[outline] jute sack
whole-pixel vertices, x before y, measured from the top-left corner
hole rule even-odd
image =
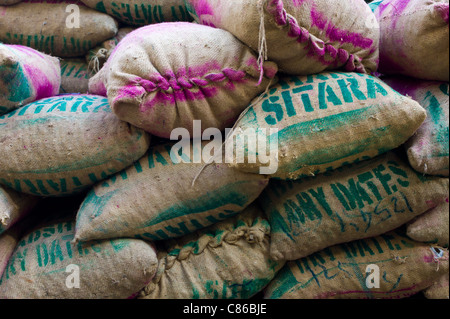
[[[179,237],[231,217],[244,209],[256,199],[268,184],[268,179],[263,175],[239,172],[222,163],[216,163],[205,165],[208,161],[204,157],[196,159],[193,148],[191,153],[185,152],[180,153],[172,148],[176,145],[167,143],[150,148],[146,155],[126,169],[107,180],[99,183],[89,192],[78,212],[75,239],[81,241],[88,241],[94,239],[126,237],[136,237],[154,241]],[[205,153],[209,144],[204,143],[200,152]],[[216,145],[220,150],[221,142]]]
[[[117,239],[101,241],[95,241],[85,244],[72,245],[75,223],[71,220],[48,224],[32,231],[23,236],[11,257],[0,281],[0,298],[15,299],[123,299],[133,297],[152,279],[156,272],[158,263],[155,249],[147,242],[135,239]]]
[[[306,176],[313,176],[326,171],[340,167],[344,164],[374,157],[399,146],[408,140],[421,125],[426,117],[426,112],[417,102],[396,92],[379,79],[368,75],[353,73],[327,72],[309,76],[280,77],[279,82],[271,88],[269,92],[259,96],[243,114],[235,125],[235,129],[227,143],[233,145],[234,152],[227,153],[227,163],[240,170],[259,173],[261,167],[266,166],[261,159],[265,159],[263,152],[245,141],[251,135],[263,146],[267,143],[266,150],[273,145],[278,145],[278,153],[274,152],[268,155],[270,163],[278,162],[278,167],[269,176],[284,179],[296,179]],[[239,160],[239,153],[244,146],[247,155],[243,161]]]
[[[79,1],[65,0],[24,0],[16,5],[0,8],[2,18],[0,20],[0,41],[12,44],[21,44],[58,57],[76,57],[85,55],[88,51],[104,41],[113,37],[118,32],[118,23],[108,15],[79,4]]]
[[[449,188],[449,178],[431,177],[424,177],[412,170],[407,163],[393,153],[393,151],[373,159],[349,166],[311,178],[302,179],[297,181],[282,181],[272,180],[259,198],[261,204],[271,224],[271,257],[278,260],[282,259],[293,260],[304,257],[330,246],[363,238],[376,236],[399,227],[415,217],[444,202],[448,196]]]
[[[233,218],[211,226],[205,229],[178,239],[163,242],[164,248],[158,249],[158,257],[159,263],[157,273],[150,283],[140,292],[137,299],[246,299],[250,298],[262,290],[272,279],[284,263],[271,260],[269,255],[270,227],[264,215],[256,205],[252,205]]]
[[[14,251],[15,248],[20,238],[18,234],[17,227],[13,227],[0,234],[0,279],[7,266],[9,260]]]
[[[6,113],[26,104],[39,99],[57,95],[61,81],[60,70],[60,63],[58,59],[24,46],[16,45],[8,45],[0,43],[0,115]]]
[[[412,0],[408,1],[400,0],[384,0],[374,12],[379,22],[380,28],[380,53],[379,72],[386,74],[401,74],[427,80],[449,81],[449,0]]]
[[[427,111],[427,119],[405,145],[410,163],[413,168],[419,172],[431,175],[436,175],[449,176],[449,86],[448,82],[423,81],[404,77],[390,77],[382,79],[394,89],[402,94],[410,97],[419,103]]]
[[[183,21],[189,21],[191,18],[185,6],[184,0],[130,0],[126,1],[120,0],[80,0],[89,7],[108,14],[120,21],[128,25],[137,26],[166,22]]]
[[[265,299],[396,299],[409,297],[431,286],[436,280],[449,271],[448,250],[443,248],[413,241],[402,234],[390,232],[379,236],[333,246],[304,258],[288,262],[278,273],[265,290]],[[375,286],[379,281],[379,289]]]
[[[0,0],[0,5],[12,5],[20,2],[23,0]]]
[[[419,216],[409,223],[407,227],[407,235],[414,240],[424,242],[436,244],[443,247],[449,247],[449,208],[448,197],[445,202],[436,207],[424,214]]]
[[[60,93],[62,94],[79,93],[83,94],[88,92],[88,88],[89,80],[91,77],[91,71],[90,71],[87,63],[83,59],[79,58],[70,58],[61,60],[61,80]]]
[[[430,299],[449,299],[449,274],[447,273],[440,277],[433,285],[423,291],[425,298]]]
[[[34,196],[21,193],[15,191],[7,187],[0,186],[0,234],[1,234],[12,226],[17,222],[28,214],[35,206],[38,202],[38,198]]]
[[[112,113],[106,98],[92,95],[63,95],[39,100],[0,117],[0,183],[21,192],[41,196],[49,196],[68,195],[79,192],[125,168],[144,155],[149,146],[149,138],[148,134],[121,121]]]
[[[189,10],[196,22],[224,29],[230,32],[261,55],[277,63],[281,71],[288,74],[303,75],[319,73],[326,70],[341,69],[351,72],[358,72],[369,73],[377,70],[378,58],[379,29],[376,19],[369,6],[362,0],[349,1],[331,0],[244,0],[240,1],[218,0],[187,0]]]
[[[264,68],[260,70],[255,53],[227,31],[187,22],[175,22],[151,25],[137,29],[126,36],[115,49],[101,71],[90,80],[90,93],[103,94],[92,89],[97,86],[99,81],[103,83],[113,111],[121,119],[160,137],[169,138],[173,128],[186,128],[192,134],[193,120],[201,120],[203,128],[217,128],[221,130],[231,126],[239,115],[248,105],[251,100],[266,89],[271,82],[275,83],[275,78],[278,68],[273,62],[264,62]]]

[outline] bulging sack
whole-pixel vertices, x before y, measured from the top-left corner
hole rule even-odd
[[[189,21],[191,19],[185,5],[184,0],[129,0],[125,1],[109,0],[80,0],[89,7],[108,14],[112,16],[116,19],[128,25],[137,26],[166,22],[185,21]]]
[[[61,60],[61,79],[60,94],[80,93],[84,94],[88,93],[89,89],[89,80],[91,77],[91,72],[89,71],[88,64],[82,59],[78,58],[76,59],[67,59]]]
[[[239,172],[222,163],[206,165],[207,161],[204,157],[198,160],[191,153],[174,151],[175,144],[163,144],[158,146],[151,147],[145,156],[131,166],[107,180],[99,183],[88,193],[78,212],[75,239],[82,241],[104,238],[135,237],[153,241],[179,237],[231,217],[240,212],[254,201],[268,184],[268,179],[261,175]],[[204,143],[200,154],[207,151]]]
[[[15,191],[11,189],[6,187],[0,186],[0,234],[12,227],[13,225],[28,214],[35,206],[38,202],[38,198],[34,196],[21,193]]]
[[[20,2],[23,0],[0,0],[0,5],[12,5]]]
[[[188,22],[174,22],[151,25],[137,29],[129,34],[119,43],[102,69],[90,81],[90,93],[107,95],[114,113],[121,119],[160,137],[169,138],[172,131],[176,128],[185,128],[192,134],[194,120],[201,120],[203,128],[217,128],[222,130],[231,125],[254,97],[263,92],[271,82],[275,83],[274,78],[278,69],[273,62],[264,62],[264,68],[260,70],[255,53],[226,31]]]
[[[72,245],[75,224],[71,219],[47,224],[29,232],[21,238],[0,280],[0,299],[123,299],[134,297],[155,275],[158,263],[155,249],[147,242],[135,239],[117,239],[102,241],[95,241],[85,244]]]
[[[0,117],[0,183],[20,192],[41,196],[55,196],[68,195],[82,191],[101,180],[125,168],[144,155],[149,146],[149,137],[147,133],[120,120],[112,113],[106,98],[92,95],[62,95],[33,102]]]
[[[409,162],[414,169],[424,174],[433,175],[449,176],[449,82],[423,81],[405,77],[388,77],[383,79],[388,84],[394,89],[402,94],[410,97],[419,103],[427,111],[427,118],[414,135],[409,139],[405,145],[407,151]]]
[[[20,239],[19,233],[15,227],[13,227],[0,234],[0,279],[7,266],[9,260],[14,251],[17,244]]]
[[[157,273],[150,283],[140,292],[137,299],[248,299],[260,292],[272,279],[284,263],[271,260],[268,252],[270,227],[264,215],[256,205],[251,205],[241,213],[232,218],[176,240],[163,242],[164,248],[158,249],[158,255],[159,263]]]
[[[421,176],[413,170],[392,151],[379,157],[314,177],[293,181],[284,181],[272,180],[259,198],[260,203],[269,219],[271,226],[271,257],[277,260],[293,260],[304,257],[330,246],[363,238],[376,236],[395,229],[411,220],[415,217],[444,202],[449,193],[449,180],[446,178]]]
[[[1,7],[0,32],[0,41],[11,44],[21,44],[58,57],[75,57],[84,56],[88,51],[104,41],[113,37],[118,32],[118,23],[110,16],[82,5],[79,1],[69,0],[25,0],[13,6]]]
[[[297,75],[303,75],[319,73],[326,70],[341,69],[351,72],[370,73],[377,70],[378,58],[379,28],[375,17],[369,6],[362,0],[351,1],[329,0],[243,0],[239,1],[219,0],[187,0],[188,10],[197,22],[229,31],[245,44],[277,64],[282,72]]]
[[[440,277],[433,285],[423,291],[425,298],[430,299],[449,299],[449,274],[447,273]]]
[[[426,213],[417,217],[407,225],[407,235],[414,240],[428,243],[432,243],[444,247],[449,247],[449,201],[447,197],[445,202],[432,209]]]
[[[31,48],[19,45],[8,45],[0,43],[0,115],[4,114],[33,101],[44,98],[54,96],[58,94],[61,81],[60,68],[60,63],[58,59],[37,51]]]
[[[389,232],[378,236],[333,246],[304,258],[288,262],[277,274],[265,290],[265,299],[396,299],[409,297],[429,287],[442,276],[449,271],[448,250],[440,247],[412,241],[403,234],[396,232]]]
[[[379,79],[369,75],[354,73],[326,72],[314,75],[298,77],[280,77],[279,82],[256,100],[246,110],[235,125],[235,129],[228,141],[236,152],[228,152],[227,161],[232,167],[249,172],[259,173],[261,167],[265,167],[260,146],[266,149],[277,146],[278,152],[271,152],[268,156],[270,164],[278,161],[278,166],[269,173],[270,177],[284,179],[296,179],[307,176],[313,176],[339,167],[345,164],[374,157],[399,146],[408,140],[421,125],[426,117],[426,112],[417,102],[396,92]],[[257,142],[258,147],[246,141],[250,135]],[[247,157],[239,161],[239,155],[243,148]]]
[[[427,1],[421,0],[384,0],[374,11],[380,26],[380,53],[379,72],[386,74],[401,74],[427,80],[449,81],[449,0],[431,0]]]

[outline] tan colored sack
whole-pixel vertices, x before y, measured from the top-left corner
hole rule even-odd
[[[374,12],[380,24],[380,54],[379,72],[386,74],[401,74],[427,80],[449,81],[449,0],[412,0],[408,1],[402,0],[384,0]]]
[[[148,240],[161,240],[179,237],[231,217],[244,209],[256,199],[267,185],[269,181],[265,176],[240,172],[230,168],[225,164],[213,164],[206,166],[207,160],[202,158],[197,162],[192,153],[183,153],[171,152],[173,144],[165,144],[149,148],[148,153],[130,167],[107,180],[96,185],[89,193],[78,211],[77,222],[76,240],[87,241],[94,239],[126,237],[136,237]],[[207,144],[203,143],[203,153]]]
[[[82,191],[101,180],[127,167],[144,155],[149,146],[149,136],[143,131],[121,121],[112,113],[106,98],[92,95],[63,95],[36,101],[0,117],[0,177],[0,183],[21,192],[41,196],[53,196],[68,195]]]
[[[122,299],[133,297],[152,279],[156,272],[158,263],[155,250],[150,244],[141,240],[131,239],[117,239],[102,241],[96,241],[83,245],[72,245],[75,223],[71,220],[56,222],[42,226],[22,237],[0,280],[0,299]]]
[[[0,0],[0,5],[12,5],[20,2],[23,0]]]
[[[226,0],[187,0],[188,9],[197,22],[227,30],[264,57],[277,63],[281,71],[289,74],[302,75],[319,73],[326,70],[341,69],[351,72],[357,72],[370,73],[377,70],[378,63],[378,56],[379,30],[376,19],[369,6],[362,0],[347,1],[337,0],[247,0],[234,1]]]
[[[7,45],[0,43],[0,115],[11,111],[36,100],[57,95],[61,81],[60,68],[60,63],[58,59],[42,53],[28,47],[17,45]]]
[[[40,51],[60,57],[73,57],[84,56],[88,51],[104,41],[113,37],[118,32],[118,25],[114,18],[85,6],[78,5],[78,1],[62,0],[57,1],[51,0],[25,0],[15,5],[0,8],[0,41],[11,44],[20,44],[31,47]],[[77,7],[67,7],[73,4]],[[77,20],[79,16],[79,25]]]
[[[227,157],[227,162],[233,167],[249,172],[258,173],[263,164],[255,153],[256,148],[250,148],[245,140],[248,136],[247,130],[253,130],[256,138],[278,146],[278,154],[270,154],[270,163],[278,162],[277,170],[269,176],[284,179],[296,179],[307,176],[313,176],[339,167],[347,163],[351,163],[374,157],[399,146],[408,140],[421,125],[426,117],[426,112],[418,103],[397,93],[379,79],[368,75],[353,73],[328,72],[309,76],[280,77],[279,81],[268,93],[261,96],[245,112],[241,119],[236,124],[232,142],[235,152]],[[238,163],[236,153],[241,143],[245,146],[245,150],[248,154],[243,163]],[[255,164],[250,161],[252,154],[257,158]],[[279,132],[270,132],[275,128]]]
[[[275,259],[293,260],[304,257],[330,246],[363,238],[376,236],[399,227],[415,217],[444,202],[448,196],[449,188],[449,178],[431,177],[424,177],[412,170],[407,163],[391,152],[376,158],[314,177],[291,182],[272,180],[259,198],[260,203],[269,219],[271,226],[271,256]]]
[[[183,21],[187,21],[191,20],[188,12],[185,6],[184,0],[109,0],[80,0],[89,7],[108,14],[128,25],[139,26],[164,22]]]
[[[158,251],[159,264],[157,273],[153,279],[141,292],[137,297],[143,299],[246,299],[250,298],[259,292],[267,285],[284,263],[271,260],[269,256],[270,227],[264,215],[257,206],[251,205],[241,213],[230,219],[214,225],[190,235],[174,240],[163,242],[165,248]]]
[[[160,137],[169,138],[173,128],[186,128],[192,134],[194,120],[201,120],[202,128],[217,128],[221,130],[231,126],[239,115],[254,97],[263,92],[275,76],[278,69],[273,62],[265,62],[260,84],[260,72],[255,53],[226,31],[188,22],[174,22],[151,25],[137,29],[126,36],[118,45],[100,72],[90,80],[90,92],[96,94],[104,94],[104,87],[107,91],[107,95],[114,113],[121,119]],[[94,89],[100,87],[99,92]]]
[[[445,202],[432,209],[428,212],[415,218],[407,227],[407,235],[414,240],[438,245],[444,247],[449,247],[449,201],[447,197]]]
[[[17,228],[13,227],[7,230],[7,231],[0,233],[0,279],[7,266],[9,260],[14,251],[15,248],[20,238],[18,234]]]
[[[270,299],[396,299],[409,297],[429,287],[442,276],[449,271],[448,257],[448,250],[438,247],[412,241],[405,236],[394,232],[390,232],[377,237],[373,237],[331,247],[302,259],[288,262],[270,283],[265,291],[265,298]],[[373,285],[379,282],[379,288]]]
[[[60,92],[61,94],[74,93],[79,93],[84,94],[88,93],[88,88],[89,80],[91,77],[91,73],[86,62],[80,58],[75,59],[67,59],[61,60],[61,81]]]
[[[18,221],[27,215],[35,206],[38,202],[38,198],[34,196],[29,195],[20,193],[6,187],[0,186],[0,234],[1,234],[8,229]]]
[[[435,175],[449,176],[449,83],[418,80],[412,78],[391,76],[384,79],[391,87],[402,94],[410,97],[419,103],[427,111],[427,118],[418,130],[405,145],[410,163],[415,170],[424,174]]]
[[[449,274],[447,273],[442,276],[431,286],[424,291],[424,296],[428,299],[449,299]]]

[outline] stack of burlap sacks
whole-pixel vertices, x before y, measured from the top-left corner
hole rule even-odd
[[[135,0],[131,1],[89,0],[42,0],[0,1],[0,240],[0,298],[158,299],[337,298],[403,298],[420,294],[429,299],[448,299],[449,185],[449,49],[448,0],[387,0],[375,2],[327,0]],[[259,149],[246,145],[251,130]],[[180,147],[179,137],[190,139],[187,147]],[[244,161],[240,161],[239,147],[244,146]]]

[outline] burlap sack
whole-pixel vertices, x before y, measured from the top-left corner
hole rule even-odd
[[[71,219],[63,222],[57,222],[43,226],[23,236],[11,257],[0,281],[0,298],[15,299],[123,299],[135,296],[155,275],[158,263],[155,249],[147,242],[135,239],[117,239],[102,241],[94,241],[84,245],[80,244],[72,245],[75,224]],[[79,280],[79,288],[72,286],[77,284],[76,275]]]
[[[81,58],[75,59],[65,59],[61,60],[61,80],[60,93],[62,94],[79,93],[83,94],[88,92],[88,88],[89,80],[91,77],[92,72],[90,71],[87,63]]]
[[[0,234],[1,234],[12,226],[18,221],[22,218],[26,216],[35,206],[38,202],[38,198],[34,196],[21,193],[15,191],[7,187],[0,186]]]
[[[414,240],[423,242],[436,244],[443,247],[449,247],[449,203],[447,198],[445,202],[436,207],[424,214],[419,216],[407,225],[407,235]]]
[[[231,217],[244,209],[256,199],[268,184],[268,179],[261,175],[245,173],[234,170],[222,163],[205,166],[206,159],[196,162],[196,158],[188,153],[184,153],[180,156],[170,150],[175,144],[162,144],[149,149],[148,153],[132,166],[105,181],[98,184],[89,193],[78,211],[77,220],[76,240],[85,241],[104,238],[135,237],[151,240],[160,240],[179,237]],[[205,152],[205,145],[202,152]]]
[[[15,5],[0,8],[0,42],[25,45],[46,53],[61,57],[73,57],[84,56],[88,51],[104,41],[113,37],[118,32],[118,23],[108,15],[79,4],[79,1],[65,0],[25,0]],[[77,11],[66,10],[70,4],[75,4],[79,10],[79,25]]]
[[[0,0],[0,5],[12,5],[20,2],[23,0]]]
[[[410,97],[419,103],[427,111],[427,118],[420,128],[409,140],[405,145],[411,166],[419,172],[430,175],[436,175],[449,176],[449,84],[445,82],[424,81],[403,77],[389,77],[384,79],[391,87],[402,94]]]
[[[273,79],[277,71],[276,64],[265,61],[262,78],[259,84],[260,74],[256,54],[227,31],[187,22],[172,22],[152,25],[140,28],[129,34],[121,41],[111,55],[104,67],[104,71],[99,73],[90,80],[90,93],[100,94],[105,92],[96,92],[93,88],[103,81],[113,111],[121,119],[160,137],[169,138],[173,128],[186,128],[192,134],[193,120],[201,120],[202,128],[217,128],[221,130],[231,126],[239,115],[254,97],[263,92]]]
[[[120,0],[81,0],[83,3],[92,8],[108,14],[120,21],[128,25],[139,26],[164,22],[187,21],[192,20],[185,6],[184,0],[130,0],[126,1]]]
[[[249,146],[245,140],[248,136],[247,129],[252,130],[256,140],[265,141],[269,144],[278,144],[278,154],[274,153],[270,154],[270,163],[278,161],[278,168],[269,176],[284,179],[296,179],[306,176],[312,176],[341,166],[345,163],[350,163],[374,157],[399,146],[408,140],[424,121],[427,113],[417,102],[396,92],[379,79],[371,76],[357,73],[346,73],[328,72],[309,76],[280,77],[279,83],[271,88],[269,92],[260,96],[236,123],[234,133],[228,141],[235,151],[228,153],[227,162],[233,167],[246,171],[258,173],[262,166],[266,166],[261,160],[261,156],[256,154],[257,149]],[[243,144],[248,155],[242,163],[236,154],[241,150]],[[251,162],[251,155],[255,155],[257,161]],[[275,128],[279,132],[270,132]]]
[[[0,43],[0,115],[11,111],[21,106],[39,99],[53,96],[58,94],[58,90],[61,82],[60,69],[60,63],[58,59],[24,46],[16,45],[6,45]]]
[[[425,298],[430,299],[449,299],[449,274],[447,273],[440,277],[433,285],[423,291]]]
[[[341,69],[351,72],[358,72],[369,73],[377,69],[378,58],[379,29],[374,15],[366,3],[362,0],[345,1],[337,0],[243,0],[238,2],[226,0],[187,0],[189,11],[196,21],[202,24],[213,26],[227,30],[253,49],[277,63],[281,71],[289,74],[302,75],[319,73],[326,70]]]
[[[272,181],[259,198],[260,203],[268,217],[271,225],[271,257],[278,260],[282,259],[293,260],[304,257],[330,246],[363,238],[376,236],[399,227],[438,204],[443,203],[448,196],[449,182],[448,178],[432,177],[424,177],[417,173],[392,152],[376,158],[311,178],[294,181]]]
[[[374,12],[379,22],[380,28],[380,53],[379,72],[386,74],[401,74],[427,80],[449,81],[449,0],[443,0],[384,0]]]
[[[106,98],[90,95],[63,95],[39,100],[0,117],[0,177],[0,183],[18,191],[34,195],[47,196],[69,195],[81,191],[103,179],[125,168],[144,155],[149,146],[149,136],[145,132],[119,120],[111,111]]]
[[[15,248],[20,238],[16,227],[13,227],[0,234],[0,279],[7,266],[9,260],[14,251]]]
[[[177,240],[166,241],[164,249],[158,249],[158,257],[159,263],[157,273],[150,283],[138,294],[138,299],[246,299],[250,298],[262,290],[285,263],[272,261],[269,256],[270,226],[261,210],[255,205],[251,205],[241,213],[230,219],[214,225],[196,233],[183,237]]]
[[[432,285],[436,280],[449,271],[448,258],[448,250],[443,248],[431,246],[427,244],[412,241],[405,236],[394,232],[390,232],[377,237],[373,237],[331,247],[304,258],[289,262],[278,273],[265,290],[265,298],[270,299],[396,299],[409,297]],[[376,271],[371,274],[368,265],[373,269],[379,268],[379,289],[371,284],[377,284]]]

